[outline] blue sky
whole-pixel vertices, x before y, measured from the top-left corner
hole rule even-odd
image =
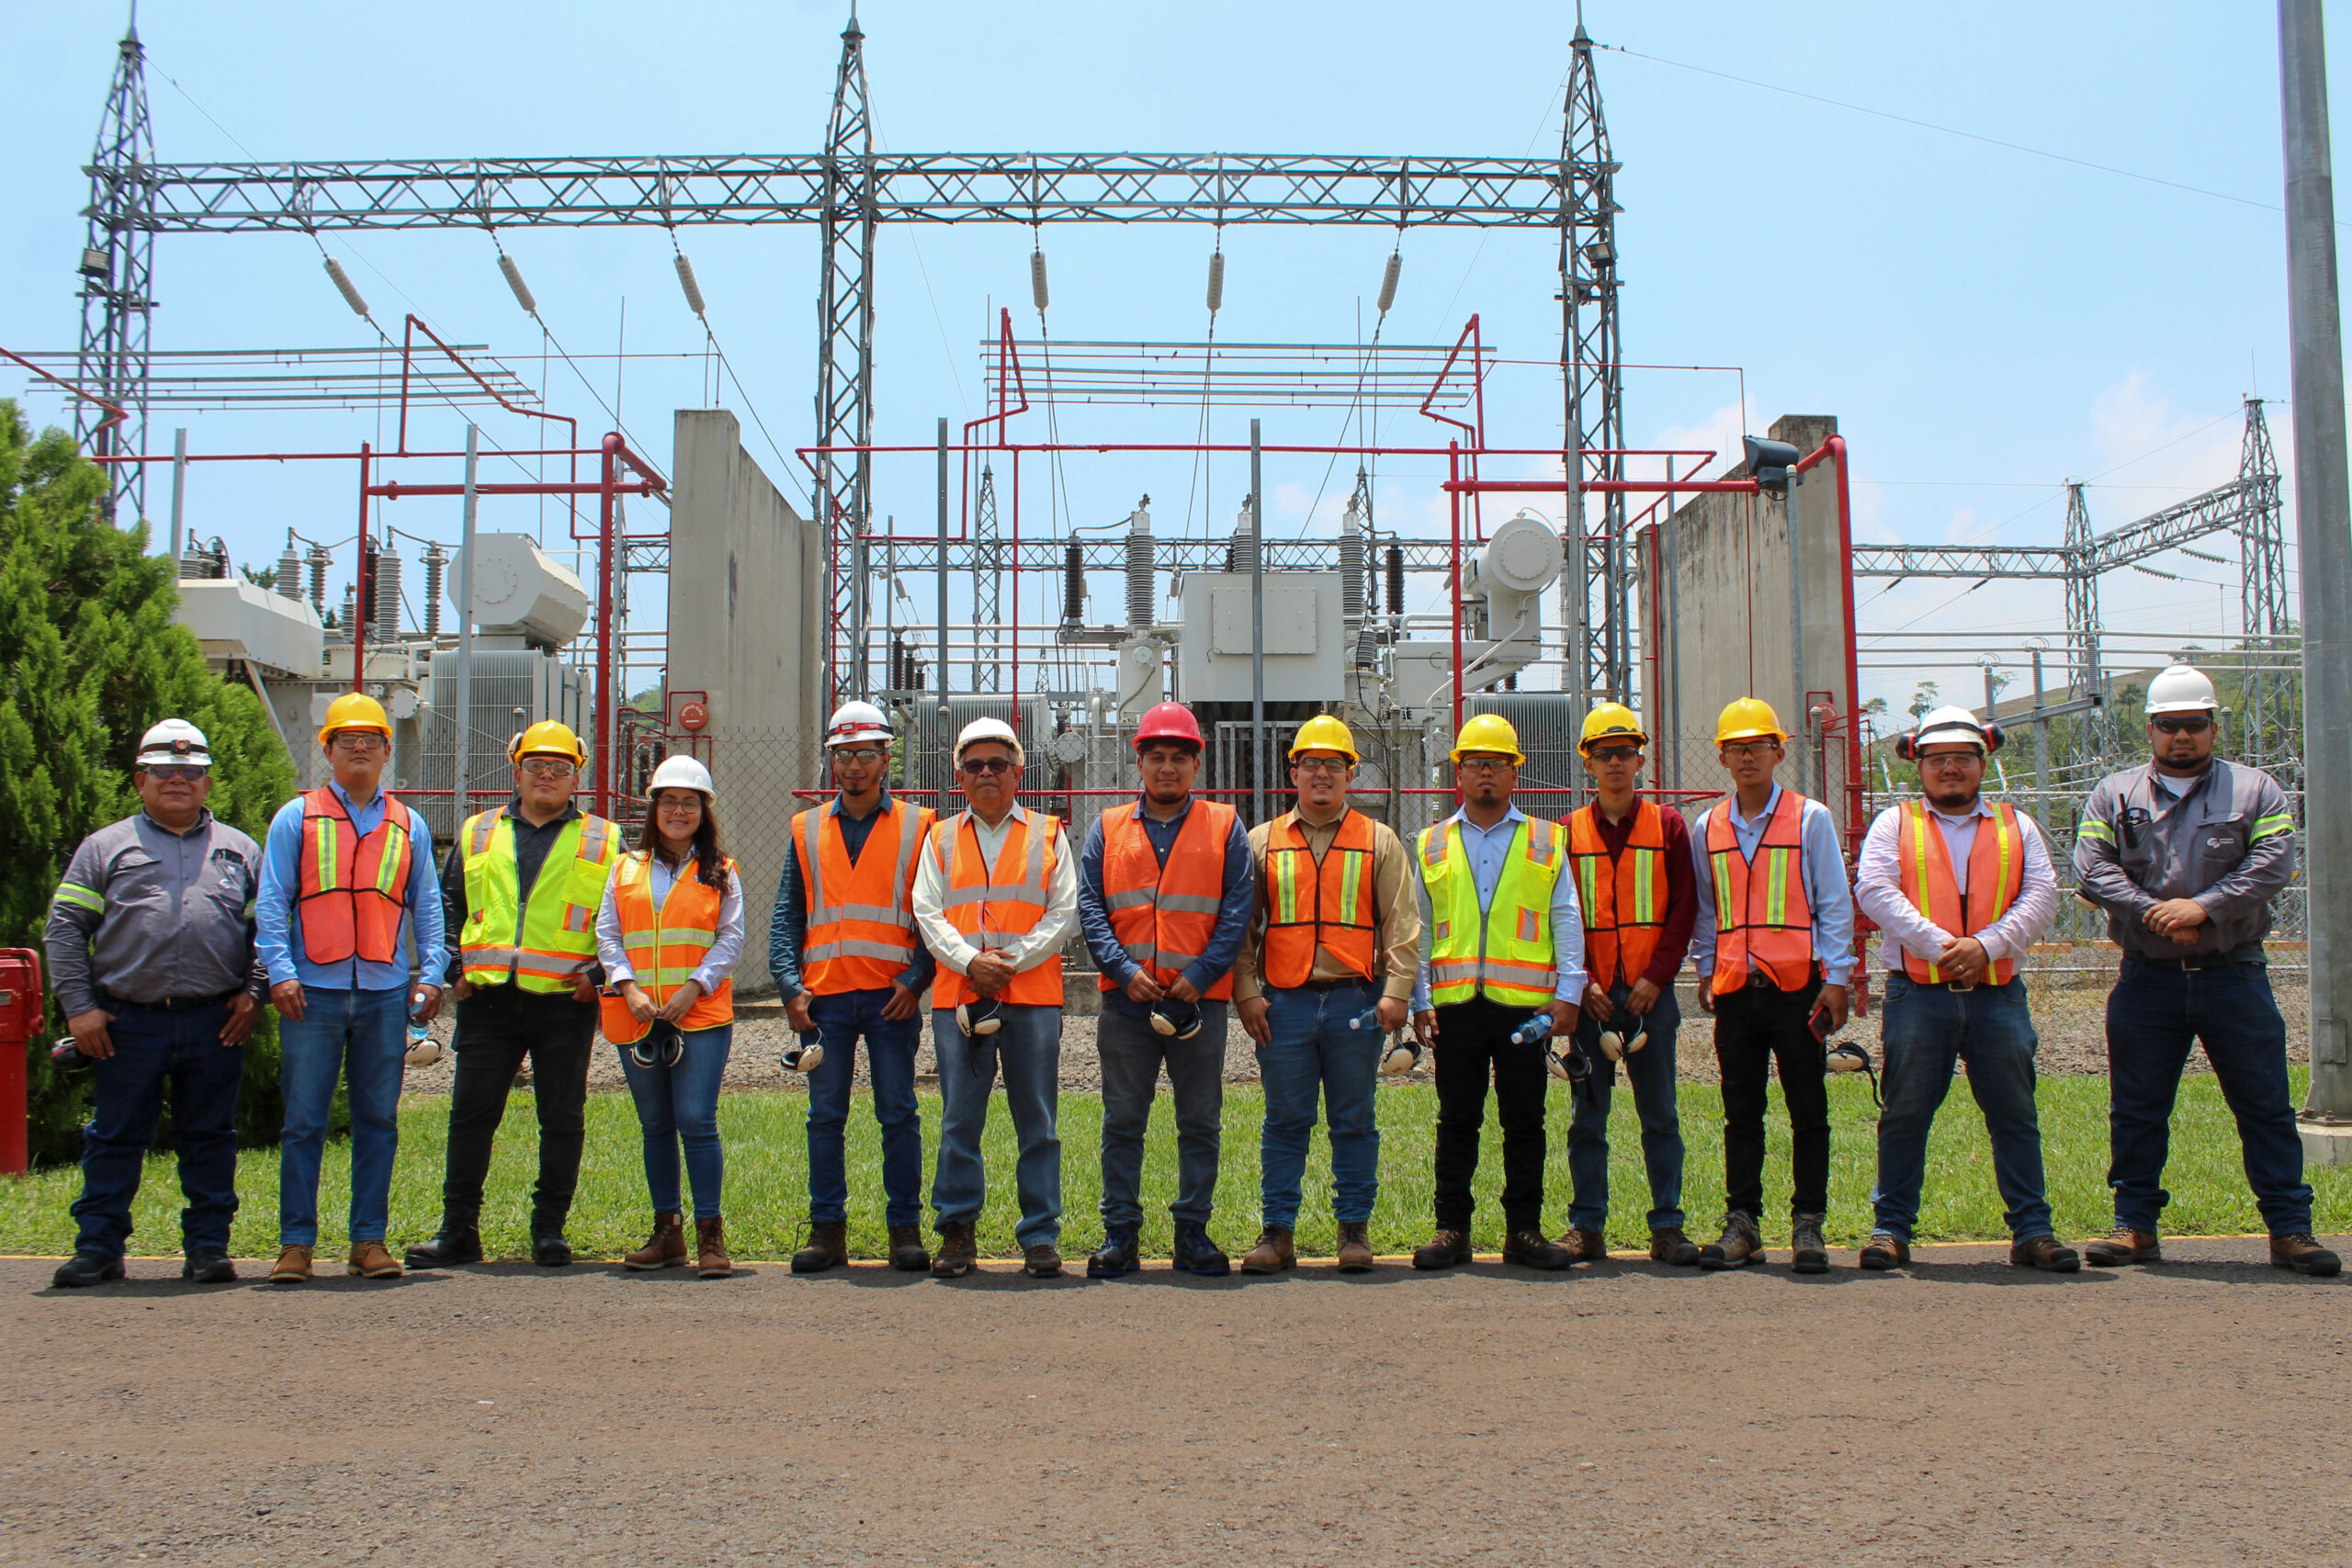
[[[1852,446],[1862,538],[2055,540],[2068,477],[2089,478],[2100,525],[2120,524],[2234,472],[2243,394],[2287,391],[2275,13],[2269,5],[1719,6],[1596,0],[1586,12],[1600,62],[1620,177],[1626,356],[1645,364],[1741,366],[1732,374],[1632,373],[1628,427],[1636,445],[1713,445],[1785,412],[1837,413]],[[842,0],[662,8],[614,5],[209,6],[151,0],[140,11],[164,160],[813,150],[821,142]],[[1540,154],[1555,150],[1572,11],[1566,6],[976,6],[874,0],[863,7],[877,132],[886,150],[1154,150]],[[0,132],[12,151],[0,253],[0,344],[21,350],[71,347],[86,159],[123,17],[113,5],[0,5]],[[880,259],[876,400],[884,440],[928,441],[934,418],[978,412],[978,346],[991,301],[1026,307],[1026,232],[886,230]],[[167,237],[158,244],[158,347],[366,343],[301,236]],[[809,230],[683,230],[719,335],[756,410],[786,450],[809,432],[818,251]],[[1555,257],[1543,234],[1408,232],[1390,341],[1450,341],[1470,311],[1507,358],[1556,356]],[[614,350],[625,296],[631,353],[699,351],[660,230],[505,234],[557,336],[577,355]],[[1196,339],[1202,332],[1205,229],[1047,229],[1056,336]],[[1220,338],[1350,341],[1380,281],[1386,231],[1233,229]],[[409,310],[537,376],[540,334],[505,290],[487,236],[450,231],[326,237],[385,322]],[[256,563],[275,558],[285,527],[344,535],[355,506],[347,472],[200,469],[188,521]],[[1865,635],[1905,626],[1987,637],[2059,625],[2058,593],[1863,585]],[[2236,629],[2234,569],[2172,559],[2186,581],[2110,579],[2108,624],[2211,640]],[[372,413],[159,413],[154,446],[186,422],[197,450],[348,446],[377,434]],[[1148,489],[1168,532],[1195,479],[1182,468],[1096,462],[1069,468],[1071,519],[1109,523]],[[626,425],[666,461],[670,409],[702,402],[699,360],[630,360],[619,395]],[[1514,446],[1556,441],[1556,382],[1540,368],[1502,369],[1488,389],[1490,434]],[[2217,193],[2202,196],[1792,96],[1834,98]],[[1383,475],[1384,522],[1439,515],[1427,473],[1398,464]],[[1305,527],[1321,464],[1270,465],[1279,526]],[[928,517],[928,464],[882,472],[877,507]],[[1332,439],[1337,412],[1268,413],[1268,439]],[[603,428],[596,401],[559,361],[549,405]],[[409,531],[454,538],[456,508],[421,501],[393,517]],[[1210,474],[1219,529],[1245,480],[1238,463]],[[1189,435],[1193,415],[1176,409],[1148,423],[1165,439]],[[530,525],[536,504],[518,502],[484,525]],[[610,359],[586,362],[605,400],[616,399]],[[1313,525],[1328,529],[1346,490],[1340,475]],[[2291,459],[2285,404],[2272,411],[2283,467]],[[454,445],[458,423],[444,412],[422,434]],[[31,396],[36,420],[58,418],[55,397]],[[1870,689],[1907,696],[1908,673]]]

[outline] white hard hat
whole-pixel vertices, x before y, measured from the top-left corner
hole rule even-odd
[[[1984,723],[1970,710],[1951,705],[1934,709],[1921,716],[1907,739],[1907,747],[1898,748],[1898,754],[1908,760],[1915,759],[1925,747],[1933,744],[1971,744],[1983,754],[1998,749],[2003,736],[1999,726]]]
[[[2151,717],[2165,714],[2216,711],[2219,706],[2212,681],[2202,672],[2184,662],[2176,662],[2155,676],[2148,684],[2144,712]]]
[[[658,765],[648,785],[648,797],[657,795],[663,788],[695,789],[715,801],[715,789],[709,771],[700,761],[690,756],[680,754],[667,757]]]
[[[838,707],[828,722],[824,743],[831,748],[864,741],[877,741],[887,744],[895,739],[895,731],[888,718],[877,705],[863,701],[850,701]]]
[[[970,744],[980,741],[994,741],[1006,746],[1012,752],[1017,769],[1025,767],[1025,754],[1015,731],[1004,720],[984,716],[969,722],[957,736],[954,750],[954,760],[960,764],[965,751]]]
[[[177,718],[166,718],[149,728],[141,738],[135,760],[137,765],[176,763],[209,767],[212,761],[206,735],[191,722]]]

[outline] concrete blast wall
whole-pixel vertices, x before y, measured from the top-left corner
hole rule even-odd
[[[765,989],[768,919],[796,803],[790,791],[816,784],[823,697],[824,558],[821,529],[799,516],[741,445],[739,421],[725,410],[680,410],[675,414],[669,585],[669,679],[673,715],[680,694],[705,693],[711,716],[703,740],[691,747],[712,769],[729,849],[739,863],[747,907],[747,942],[735,973],[738,989]]]
[[[1683,788],[1710,788],[1724,781],[1709,756],[1715,722],[1723,706],[1742,694],[1765,697],[1792,735],[1804,735],[1807,705],[1827,700],[1840,716],[1852,713],[1847,654],[1849,643],[1835,462],[1826,460],[1791,489],[1786,505],[1771,498],[1727,492],[1704,492],[1677,509],[1638,552],[1642,618],[1657,658],[1656,678],[1644,682],[1652,733],[1683,739]],[[1843,729],[1825,738],[1817,722],[1802,747],[1792,739],[1781,780],[1826,801],[1844,821],[1844,805],[1834,794],[1846,784]],[[1768,434],[1809,454],[1838,428],[1835,417],[1791,415],[1774,422]]]

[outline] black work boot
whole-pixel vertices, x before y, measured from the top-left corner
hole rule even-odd
[[[811,1221],[808,1244],[792,1256],[790,1269],[795,1274],[812,1274],[825,1271],[846,1262],[846,1221]]]
[[[1170,1264],[1174,1269],[1208,1277],[1227,1276],[1232,1272],[1229,1258],[1210,1239],[1202,1222],[1179,1220],[1175,1224]]]
[[[937,1254],[929,1266],[933,1275],[937,1278],[959,1278],[972,1273],[977,1269],[976,1225],[970,1221],[950,1221],[941,1224],[939,1231],[941,1244]]]
[[[532,1241],[532,1261],[542,1268],[558,1268],[569,1266],[574,1259],[574,1254],[560,1223],[552,1226],[543,1227],[535,1222]]]
[[[891,1267],[897,1271],[918,1272],[928,1270],[932,1257],[922,1243],[920,1226],[910,1224],[888,1226],[888,1257]]]
[[[1088,1259],[1087,1275],[1091,1278],[1114,1278],[1136,1271],[1140,1265],[1137,1254],[1138,1225],[1130,1224],[1108,1226],[1103,1243]]]
[[[485,1258],[475,1217],[446,1213],[438,1233],[432,1240],[408,1247],[403,1260],[409,1269],[443,1269],[481,1262]]]
[[[187,1281],[208,1284],[234,1282],[238,1278],[234,1265],[225,1250],[218,1247],[197,1247],[184,1254],[182,1279]]]
[[[83,1288],[125,1278],[124,1265],[119,1258],[92,1250],[77,1250],[74,1256],[59,1266],[52,1276],[52,1286],[59,1288]]]
[[[1412,1256],[1412,1266],[1419,1270],[1434,1270],[1471,1262],[1473,1258],[1471,1240],[1466,1229],[1438,1227],[1431,1241],[1416,1249]]]

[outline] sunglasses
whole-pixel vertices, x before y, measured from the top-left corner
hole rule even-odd
[[[145,765],[143,772],[151,778],[160,782],[198,782],[206,777],[209,770],[203,766],[173,764]]]
[[[2150,721],[2158,731],[2166,734],[2201,734],[2211,727],[2212,721],[2209,716],[2199,715],[2156,716]]]
[[[1456,763],[1458,772],[1473,773],[1487,773],[1513,771],[1518,765],[1507,759],[1489,758],[1464,758]]]
[[[574,776],[578,771],[575,764],[562,761],[533,758],[525,760],[520,765],[522,772],[530,776],[542,779],[563,779]]]
[[[967,759],[959,764],[961,773],[973,776],[1003,774],[1011,772],[1014,766],[1011,759],[1000,757],[986,758]]]
[[[331,743],[334,750],[346,753],[368,752],[387,748],[390,742],[383,738],[373,734],[362,735],[343,734],[336,737]]]
[[[1721,757],[1726,761],[1745,759],[1751,760],[1770,756],[1780,748],[1777,742],[1760,740],[1723,744],[1719,749]]]
[[[1588,758],[1598,762],[1616,762],[1637,759],[1643,754],[1639,747],[1623,746],[1598,747],[1587,752]]]

